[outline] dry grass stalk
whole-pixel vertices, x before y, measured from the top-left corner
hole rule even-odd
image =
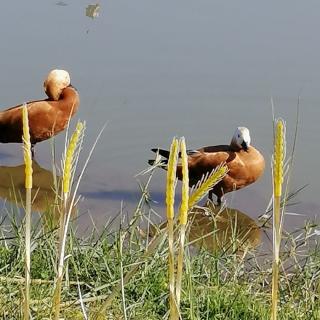
[[[281,200],[283,177],[283,170],[285,154],[285,122],[281,119],[276,120],[274,149],[273,164],[273,253],[272,288],[272,301],[271,320],[277,320],[278,291],[279,269],[279,258],[281,239],[281,206],[280,208]]]
[[[183,175],[182,184],[182,196],[180,210],[179,214],[180,232],[179,250],[178,255],[177,267],[176,288],[176,300],[178,309],[179,311],[180,306],[181,290],[181,286],[183,269],[184,253],[185,238],[186,230],[186,226],[188,218],[189,188],[188,162],[188,158],[187,156],[185,139],[181,137],[180,142],[180,148],[182,168],[182,177]]]
[[[170,315],[170,319],[178,319],[177,307],[176,303],[175,294],[175,270],[174,247],[174,201],[176,181],[176,171],[178,159],[179,145],[178,139],[174,138],[171,145],[170,150],[170,154],[168,162],[167,176],[166,193],[167,218],[168,224],[167,223],[168,240],[169,252],[168,256],[169,278],[169,285]]]
[[[61,288],[62,284],[63,276],[65,253],[65,248],[66,244],[68,227],[72,210],[72,206],[68,205],[70,190],[71,179],[73,171],[74,156],[80,139],[83,132],[84,126],[82,122],[78,122],[76,129],[73,134],[71,138],[68,146],[66,150],[66,154],[64,163],[63,174],[63,209],[60,218],[59,241],[59,257],[57,277],[54,295],[53,305],[55,317],[56,320],[60,319],[59,318],[60,313],[61,293]]]
[[[30,290],[31,278],[30,274],[31,266],[31,201],[32,179],[32,165],[31,146],[29,128],[28,115],[28,111],[25,103],[22,108],[23,118],[23,146],[25,169],[25,182],[26,196],[25,219],[25,284],[24,307],[24,319],[30,319]]]

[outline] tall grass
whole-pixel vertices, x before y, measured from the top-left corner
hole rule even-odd
[[[176,181],[176,171],[178,159],[179,147],[179,143],[178,139],[174,138],[171,145],[170,150],[170,155],[168,161],[167,175],[166,196],[167,218],[168,241],[169,251],[168,257],[169,277],[169,293],[170,315],[170,319],[173,320],[178,319],[177,306],[175,295],[175,266],[174,243],[174,201]]]
[[[279,264],[281,237],[282,223],[281,208],[280,203],[281,205],[282,186],[284,173],[283,172],[285,153],[285,125],[283,119],[277,119],[275,127],[275,134],[273,162],[273,232],[273,257],[272,280],[272,302],[271,319],[276,320],[277,318],[278,290],[279,272]]]
[[[79,121],[76,128],[71,138],[67,148],[64,162],[63,173],[63,207],[61,211],[60,219],[59,238],[58,261],[57,276],[54,295],[54,300],[53,307],[55,316],[53,317],[58,320],[60,316],[61,288],[63,278],[63,274],[65,258],[65,251],[68,229],[69,224],[72,210],[72,204],[69,203],[70,191],[70,185],[72,181],[72,177],[75,169],[75,163],[77,160],[75,155],[77,149],[81,143],[81,139],[83,136],[84,125]]]
[[[29,129],[28,112],[27,106],[25,103],[22,108],[23,130],[23,148],[25,168],[25,183],[26,195],[25,218],[25,285],[24,308],[24,319],[29,319],[30,315],[30,302],[31,266],[31,201],[32,179],[32,165],[31,146]]]
[[[227,172],[227,167],[222,164],[215,170],[209,174],[205,175],[201,181],[196,186],[189,199],[189,186],[188,163],[188,159],[185,140],[184,138],[178,139],[174,138],[171,145],[167,168],[166,202],[167,208],[168,251],[169,285],[169,293],[170,319],[179,319],[180,315],[181,284],[183,272],[185,238],[186,226],[188,219],[188,211],[209,192],[209,190],[223,178]],[[180,161],[182,168],[182,196],[179,215],[180,235],[177,268],[177,272],[175,272],[174,223],[174,205],[176,178],[179,150],[181,157],[181,161]]]
[[[176,296],[177,306],[180,310],[181,290],[182,276],[183,272],[184,258],[184,251],[185,243],[186,227],[188,219],[188,215],[189,207],[188,205],[189,201],[189,184],[188,163],[188,159],[187,155],[185,139],[181,137],[180,142],[181,163],[182,169],[182,190],[181,195],[182,193],[181,203],[179,213],[180,237],[179,242],[179,246],[177,266],[176,292]]]

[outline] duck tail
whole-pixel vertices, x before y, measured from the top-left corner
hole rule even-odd
[[[158,148],[154,148],[150,150],[153,151],[151,152],[157,153],[162,156],[166,158],[167,159],[169,158],[169,154],[170,154],[168,150],[160,149]]]
[[[157,160],[148,160],[148,164],[152,166],[156,165],[161,168],[166,169],[167,167],[168,160],[169,156],[169,151],[162,149],[156,148],[151,149],[151,151],[165,158],[161,158],[161,161]]]

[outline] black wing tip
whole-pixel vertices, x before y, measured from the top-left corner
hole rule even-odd
[[[156,165],[161,168],[166,170],[167,166],[167,161],[165,161],[165,160],[160,163],[155,160],[148,160],[148,164],[151,166],[155,166]]]
[[[158,148],[152,148],[151,151],[160,155],[163,157],[168,159],[169,157],[170,152],[167,150],[162,149]]]

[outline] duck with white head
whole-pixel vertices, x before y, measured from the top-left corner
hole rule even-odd
[[[264,158],[260,152],[251,145],[251,140],[249,130],[245,127],[237,127],[231,141],[230,145],[221,145],[209,146],[194,150],[188,150],[189,186],[191,187],[195,185],[207,174],[211,172],[220,165],[225,164],[228,168],[228,172],[222,180],[209,191],[209,199],[212,199],[214,193],[217,197],[217,201],[220,206],[222,196],[226,193],[240,189],[253,183],[263,174],[265,166]],[[169,151],[161,149],[155,148],[151,151],[158,153],[165,158],[161,161],[166,164],[169,157]],[[180,163],[177,168],[177,175],[178,179],[182,180],[182,168]],[[149,164],[153,164],[155,160],[149,160]],[[165,165],[163,168],[166,169]]]
[[[243,149],[244,151],[248,151],[251,141],[250,134],[249,130],[245,127],[237,127],[233,136],[231,142],[230,146],[235,150],[239,150]]]
[[[80,102],[79,96],[77,90],[71,85],[69,73],[64,70],[55,70],[50,71],[44,83],[44,89],[48,99],[27,102],[30,135],[32,147],[32,154],[34,157],[34,145],[39,142],[49,139],[65,129],[68,124],[71,117],[77,112]],[[0,112],[0,143],[22,143],[22,104]]]

